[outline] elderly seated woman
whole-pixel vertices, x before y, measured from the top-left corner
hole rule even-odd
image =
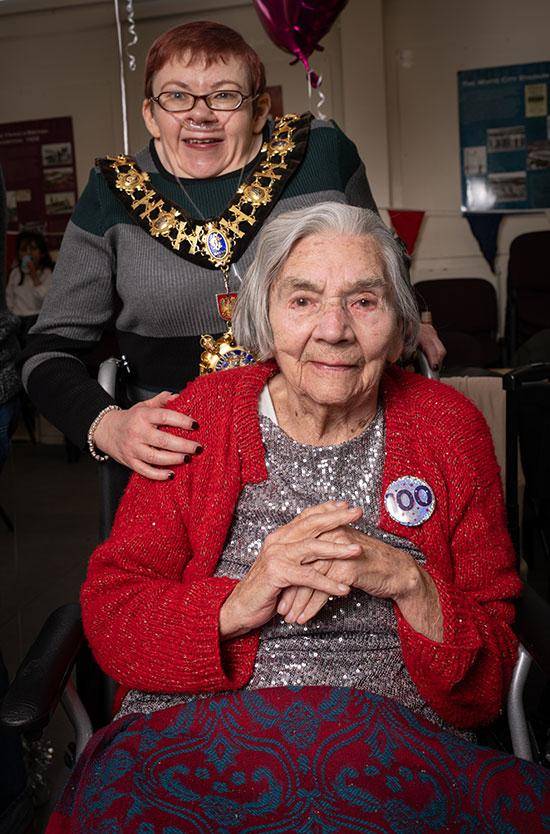
[[[169,408],[196,416],[203,453],[178,469],[172,481],[151,481],[135,474],[120,506],[111,537],[94,552],[81,596],[87,638],[101,667],[125,688],[116,720],[92,738],[50,824],[50,831],[130,831],[145,834],[188,832],[280,832],[539,831],[547,773],[536,766],[472,744],[468,729],[491,721],[500,713],[516,655],[512,601],[519,587],[506,528],[499,475],[487,426],[474,406],[454,390],[391,365],[415,341],[417,314],[398,245],[375,213],[341,204],[326,203],[278,217],[262,231],[256,258],[244,280],[234,323],[235,338],[261,358],[258,363],[206,376],[190,384]]]

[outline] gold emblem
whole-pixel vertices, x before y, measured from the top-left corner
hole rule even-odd
[[[167,236],[171,229],[175,227],[179,213],[176,209],[172,208],[169,212],[161,211],[156,218],[152,221],[150,230],[152,236],[157,237],[161,235]]]
[[[262,186],[259,183],[255,182],[250,185],[242,186],[242,192],[246,202],[256,206],[259,205],[265,205],[269,203],[271,199],[271,193],[269,189]]]
[[[292,148],[292,143],[289,137],[288,136],[278,139],[273,145],[273,150],[277,151],[278,154],[284,153],[288,153]]]
[[[199,372],[203,375],[222,370],[253,364],[256,360],[247,350],[236,343],[233,337],[231,326],[225,333],[215,341],[211,335],[201,335],[200,344],[204,350],[201,356]]]
[[[149,180],[149,176],[146,172],[135,170],[130,170],[126,172],[119,172],[117,176],[116,187],[125,192],[131,196],[137,191],[146,191]],[[126,157],[115,157],[114,160],[117,164],[122,165],[125,163]]]

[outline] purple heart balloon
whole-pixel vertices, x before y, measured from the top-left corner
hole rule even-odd
[[[317,87],[319,80],[317,75],[311,70],[308,59],[315,49],[322,49],[318,43],[328,33],[337,17],[349,0],[253,0],[257,13],[264,28],[275,45],[295,56],[296,60],[302,61],[309,75],[312,86]]]

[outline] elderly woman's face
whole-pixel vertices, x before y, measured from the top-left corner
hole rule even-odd
[[[236,170],[246,162],[265,125],[269,106],[269,97],[264,96],[255,102],[248,98],[237,111],[213,111],[201,100],[196,101],[192,110],[178,113],[166,112],[156,103],[145,100],[143,107],[143,116],[148,130],[160,145],[159,152],[164,163],[174,174],[195,178],[205,178],[217,176]],[[225,61],[220,60],[207,66],[203,58],[187,61],[183,58],[174,60],[164,65],[156,74],[153,81],[153,92],[155,96],[167,91],[185,91],[197,95],[203,95],[222,90],[236,90],[246,96],[253,93],[246,66],[234,56],[228,56]]]
[[[270,321],[273,333],[276,360],[287,382],[295,389],[319,404],[338,406],[376,393],[380,377],[387,361],[396,361],[402,348],[394,311],[388,300],[382,259],[373,237],[336,236],[331,234],[316,234],[303,239],[295,245],[272,287],[270,298]]]

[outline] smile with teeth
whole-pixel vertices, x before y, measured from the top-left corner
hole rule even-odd
[[[215,138],[208,138],[183,138],[184,143],[189,144],[217,144],[222,140]]]

